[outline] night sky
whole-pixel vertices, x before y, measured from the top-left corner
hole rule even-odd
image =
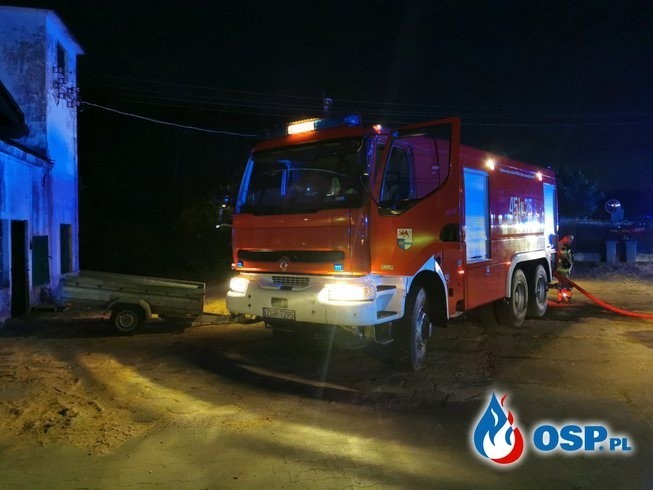
[[[187,125],[252,134],[299,117],[320,115],[322,93],[334,99],[334,111],[361,113],[365,121],[398,124],[460,114],[463,122],[462,142],[543,166],[579,168],[609,196],[636,196],[637,212],[653,214],[650,192],[653,175],[653,6],[650,1],[437,1],[419,2],[367,1],[297,2],[143,1],[34,1],[13,4],[56,10],[87,53],[79,61],[78,80],[83,100],[124,111]],[[194,196],[214,192],[219,184],[235,181],[255,139],[205,133],[162,126],[84,106],[79,119],[80,173],[89,213],[128,215],[137,202],[146,219],[156,219],[162,195],[170,195],[164,206],[174,210]]]

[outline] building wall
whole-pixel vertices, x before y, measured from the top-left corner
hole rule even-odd
[[[54,163],[51,175],[52,179],[52,242],[58,258],[60,256],[59,243],[60,224],[73,224],[73,270],[79,269],[78,246],[78,166],[77,141],[77,108],[73,100],[56,97],[51,89],[54,72],[46,69],[46,93],[50,92],[46,97],[46,116],[47,156]],[[46,42],[45,56],[51,66],[56,66],[58,44],[62,47],[65,53],[64,85],[68,88],[76,89],[77,85],[77,55],[82,52],[57,16],[49,11],[46,21]],[[58,276],[60,272],[60,263],[57,259],[52,265],[52,276]]]
[[[9,255],[11,244],[10,229],[12,220],[27,222],[27,237],[51,235],[51,222],[49,218],[50,205],[48,201],[51,191],[49,178],[51,163],[34,155],[29,154],[5,142],[0,141],[0,215],[0,229],[2,233],[1,243],[3,260],[0,276],[0,322],[10,316],[11,297],[10,268],[11,261]],[[32,256],[27,249],[27,268],[30,285],[30,305],[39,303],[40,290],[42,286],[54,287],[52,283],[44,285],[32,285]]]
[[[0,7],[0,77],[7,88],[23,111],[30,134],[18,141],[27,147],[46,155],[46,100],[45,96],[46,74],[45,38],[46,34],[46,13],[42,10]]]
[[[71,269],[79,269],[78,233],[77,109],[75,99],[77,56],[83,52],[55,13],[45,10],[10,7],[0,7],[0,78],[23,111],[29,130],[29,135],[16,141],[30,151],[24,151],[10,144],[0,142],[0,220],[5,220],[3,231],[12,220],[27,220],[28,240],[29,293],[31,305],[38,304],[42,296],[42,288],[56,289],[61,271],[61,225],[72,226]],[[32,263],[32,250],[35,242],[42,240],[47,235],[49,283],[41,285],[33,283],[32,276],[36,264]],[[0,282],[0,323],[10,315],[11,287]],[[11,244],[4,243],[5,262],[7,251]]]

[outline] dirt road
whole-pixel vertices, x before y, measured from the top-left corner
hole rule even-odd
[[[485,487],[572,488],[651,488],[653,477],[653,322],[622,318],[595,307],[577,294],[571,307],[553,308],[544,319],[528,321],[523,329],[511,329],[464,319],[454,321],[429,342],[428,368],[416,374],[398,373],[388,364],[383,349],[352,351],[331,348],[328,341],[290,345],[282,344],[259,324],[216,324],[213,316],[181,332],[163,321],[152,323],[132,337],[116,337],[100,318],[71,313],[35,315],[29,323],[16,322],[0,332],[0,488],[361,488],[481,488]],[[501,471],[477,459],[469,443],[470,432],[491,391],[509,394],[507,402],[524,434],[541,421],[604,421],[616,432],[628,434],[635,450],[625,455],[539,454],[527,448],[520,465]],[[597,295],[620,306],[652,311],[653,277],[637,268],[586,269],[574,278]],[[223,303],[217,297],[207,306],[217,311]]]

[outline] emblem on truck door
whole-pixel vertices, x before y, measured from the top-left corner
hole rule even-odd
[[[289,259],[287,256],[283,256],[279,261],[279,266],[282,272],[286,272],[289,265],[290,260]]]
[[[397,243],[400,248],[405,250],[412,246],[413,238],[413,234],[412,229],[403,228],[399,228],[397,231]]]

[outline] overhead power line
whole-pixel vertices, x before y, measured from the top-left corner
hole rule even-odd
[[[82,105],[90,106],[125,116],[147,121],[158,124],[204,132],[208,133],[242,137],[256,137],[259,135],[253,134],[247,134],[243,133],[205,128],[175,123],[170,121],[165,121],[149,117],[127,112],[93,103],[86,101],[81,101]]]
[[[116,99],[128,104],[134,104],[246,115],[286,118],[308,117],[320,113],[317,105],[277,102],[268,100],[205,97],[192,94],[180,94],[170,95],[144,89],[130,89],[125,87],[115,94]],[[454,113],[463,118],[466,127],[622,127],[647,127],[653,125],[653,113],[646,112],[616,113],[513,113],[509,112],[493,113],[468,112],[464,110]],[[399,105],[389,107],[382,103],[375,107],[349,104],[337,104],[338,113],[356,113],[372,120],[378,120],[385,123],[408,123],[417,120],[435,119],[451,115],[452,111],[406,110]]]
[[[627,125],[640,124],[649,125],[649,121],[632,120],[632,118],[649,118],[653,115],[652,111],[632,110],[623,111],[609,109],[586,111],[570,110],[569,108],[546,106],[529,106],[511,107],[456,104],[452,105],[435,104],[424,102],[417,103],[355,99],[336,97],[338,109],[345,112],[363,112],[382,115],[429,116],[455,112],[464,117],[481,118],[509,118],[522,117],[550,118],[555,117],[582,118],[588,121],[578,121],[578,125],[605,125],[616,118],[631,118]],[[193,102],[219,106],[278,106],[293,110],[301,110],[312,108],[315,112],[321,103],[320,97],[285,94],[277,92],[240,90],[221,88],[203,85],[179,83],[140,78],[115,76],[91,73],[88,76],[98,79],[121,80],[120,85],[101,82],[97,85],[117,90],[130,97]],[[221,94],[243,94],[240,98]],[[625,123],[617,122],[619,126]]]
[[[282,104],[273,103],[269,105],[244,103],[240,105],[227,103],[189,100],[185,98],[155,97],[141,96],[133,98],[123,94],[126,99],[122,102],[153,106],[233,113],[260,117],[289,118],[312,113],[305,105],[290,105],[286,107]],[[651,119],[629,120],[618,120],[602,118],[604,120],[548,121],[537,121],[527,122],[515,120],[507,115],[503,119],[497,116],[488,118],[459,114],[465,119],[464,127],[529,128],[603,127],[653,126]],[[387,124],[399,125],[414,122],[415,118],[426,119],[436,119],[447,114],[410,111],[347,107],[341,108],[339,112],[357,113],[371,119],[381,119]],[[126,116],[168,126],[215,134],[253,138],[259,135],[232,131],[212,129],[166,121],[89,102],[82,100],[82,104]],[[490,122],[486,119],[500,119]]]

